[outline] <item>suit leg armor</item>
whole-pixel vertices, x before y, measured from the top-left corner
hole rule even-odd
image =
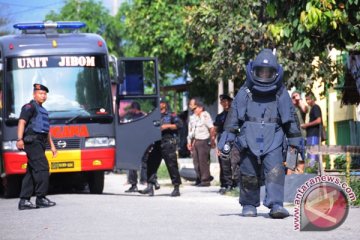
[[[264,201],[264,205],[270,208],[275,204],[283,206],[284,196],[285,169],[283,165],[282,150],[282,145],[280,147],[266,154],[263,162],[264,166],[265,183],[266,191],[266,195]]]
[[[242,151],[240,154],[240,197],[239,201],[242,206],[247,205],[251,205],[257,207],[260,205],[260,175],[261,165],[258,164],[256,156],[255,156],[248,151]]]

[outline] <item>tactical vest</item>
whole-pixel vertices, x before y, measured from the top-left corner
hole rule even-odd
[[[50,129],[49,119],[47,110],[38,104],[34,101],[31,102],[31,103],[35,108],[35,112],[34,114],[30,120],[29,124],[27,127],[27,129],[31,129],[36,133],[48,133]]]
[[[281,144],[284,136],[284,133],[281,127],[281,118],[278,111],[279,101],[279,95],[282,90],[278,91],[274,96],[267,101],[261,101],[261,99],[255,99],[248,88],[245,89],[247,96],[245,102],[245,110],[244,114],[240,120],[243,122],[240,132],[240,138],[238,139],[240,145],[248,147],[255,156],[262,156]]]
[[[166,112],[161,114],[161,124],[176,124],[175,122],[177,117],[176,117],[169,112]],[[162,137],[176,137],[177,133],[178,133],[178,129],[174,130],[170,129],[166,129],[162,131]]]

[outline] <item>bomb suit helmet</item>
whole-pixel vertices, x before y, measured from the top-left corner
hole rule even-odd
[[[247,79],[246,83],[248,88],[255,93],[262,93],[267,94],[273,92],[275,92],[282,86],[283,70],[280,64],[278,64],[277,58],[270,49],[263,49],[257,56],[254,61],[251,61],[247,66],[246,71],[247,75]]]

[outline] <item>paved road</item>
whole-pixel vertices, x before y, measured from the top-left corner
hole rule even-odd
[[[125,184],[125,175],[119,174],[108,174],[106,179],[104,195],[76,194],[57,194],[48,196],[53,200],[57,202],[57,206],[52,208],[21,211],[17,210],[18,199],[0,199],[0,239],[8,240],[15,239],[53,239],[57,240],[69,239],[73,240],[80,239],[137,239],[141,240],[154,239],[158,240],[179,239],[209,240],[216,239],[306,239],[359,239],[360,229],[360,208],[351,208],[347,220],[337,229],[327,232],[299,232],[293,230],[293,216],[280,220],[270,219],[267,214],[268,210],[263,207],[258,208],[259,216],[255,218],[245,218],[240,215],[241,210],[236,197],[218,195],[218,186],[202,188],[192,186],[185,182],[181,188],[182,197],[173,198],[169,197],[172,187],[164,181],[161,188],[153,198],[137,194],[125,194],[124,192],[129,186]],[[293,213],[293,209],[290,205],[286,207]]]

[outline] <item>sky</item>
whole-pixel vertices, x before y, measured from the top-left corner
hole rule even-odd
[[[64,0],[0,0],[0,16],[9,19],[10,23],[9,24],[10,31],[15,23],[24,22],[42,22],[47,14],[51,11],[59,12],[62,7],[64,6],[65,2]],[[109,9],[110,13],[112,13],[113,3],[115,1],[121,2],[121,0],[101,0],[102,4]],[[95,0],[95,2],[99,2],[100,0]]]

